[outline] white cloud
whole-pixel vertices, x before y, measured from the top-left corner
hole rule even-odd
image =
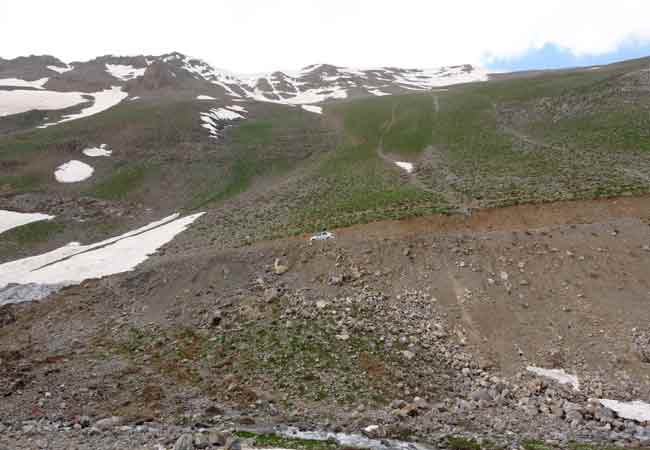
[[[492,57],[512,57],[551,42],[578,55],[605,53],[628,41],[650,42],[650,3],[646,0],[505,0],[456,2],[364,0],[279,0],[272,2],[261,0],[215,1],[188,0],[184,2],[157,0],[115,0],[105,8],[84,0],[5,0],[0,7],[0,39],[4,57],[35,53],[51,53],[68,61],[88,58],[105,53],[123,54],[160,53],[176,50],[206,59],[215,65],[241,72],[254,72],[280,68],[293,68],[319,62],[356,66],[396,65],[405,66],[431,66],[466,62],[481,63]],[[22,32],[28,24],[30,33]]]

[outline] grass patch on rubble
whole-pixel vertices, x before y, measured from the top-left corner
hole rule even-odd
[[[64,230],[65,226],[61,223],[54,220],[44,220],[42,221],[34,222],[15,228],[3,233],[2,238],[4,240],[14,242],[19,245],[26,245],[46,241]]]
[[[106,347],[112,352],[121,355],[141,367],[144,363],[171,380],[193,385],[213,395],[226,395],[233,399],[246,398],[250,393],[249,386],[254,386],[258,379],[269,383],[271,392],[286,393],[288,403],[298,398],[302,401],[326,402],[343,405],[354,404],[362,400],[371,404],[384,405],[397,394],[392,372],[396,363],[386,356],[378,336],[350,333],[349,337],[341,338],[333,319],[280,319],[280,310],[285,307],[278,304],[266,305],[251,305],[251,318],[240,311],[227,319],[238,325],[234,328],[212,329],[175,328],[166,330],[131,328],[120,338],[106,342]],[[214,380],[227,376],[233,381],[215,384]]]

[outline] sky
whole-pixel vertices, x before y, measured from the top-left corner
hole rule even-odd
[[[103,54],[159,54],[176,51],[206,60],[214,66],[241,73],[296,69],[310,64],[325,63],[356,67],[392,66],[423,67],[470,63],[505,70],[596,64],[624,59],[628,55],[650,55],[650,0],[401,0],[182,0],[112,0],[108,2],[81,0],[0,0],[0,57],[8,58],[30,54],[52,54],[67,62],[90,59]]]

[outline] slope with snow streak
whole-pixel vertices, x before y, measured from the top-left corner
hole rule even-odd
[[[87,117],[100,113],[118,104],[128,96],[128,93],[123,91],[120,87],[113,86],[115,87],[91,94],[85,94],[94,97],[94,103],[90,106],[84,109],[79,113],[69,115],[57,122],[48,123],[40,126],[37,128],[45,128],[62,123]]]
[[[245,116],[241,114],[246,110],[244,108],[238,109],[241,113],[230,110],[235,108],[228,107],[232,109],[220,108],[213,108],[208,112],[200,113],[203,128],[207,129],[213,139],[219,139],[221,136],[221,132],[227,127],[229,123],[236,120],[245,119]]]
[[[178,213],[125,234],[90,245],[82,245],[74,242],[53,251],[47,253],[10,262],[0,265],[0,293],[11,284],[57,286],[74,285],[91,278],[98,278],[133,270],[161,247],[187,228],[204,213],[198,213],[180,218]],[[4,298],[0,295],[0,305],[17,302],[18,298]],[[22,292],[21,301],[27,301]]]
[[[23,213],[4,210],[0,210],[0,234],[11,229],[34,222],[45,220],[50,220],[54,218],[54,216],[38,213]]]
[[[488,80],[488,75],[485,70],[468,65],[445,67],[430,69],[404,69],[387,67],[373,68],[351,68],[326,65],[314,65],[295,72],[276,72],[260,75],[238,75],[215,69],[204,61],[177,54],[165,56],[164,62],[176,62],[179,69],[187,71],[196,79],[201,79],[224,88],[226,96],[294,106],[322,103],[326,101],[347,98],[350,92],[366,92],[372,96],[392,95],[380,89],[397,89],[403,92],[428,90],[437,87],[455,84]]]
[[[132,66],[128,65],[112,64],[105,64],[106,71],[112,76],[123,81],[127,81],[143,76],[147,68],[136,68]]]

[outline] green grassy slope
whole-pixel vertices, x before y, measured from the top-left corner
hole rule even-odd
[[[251,117],[228,128],[219,143],[209,139],[198,117],[208,107],[197,101],[172,99],[125,103],[96,116],[42,130],[12,132],[0,137],[0,191],[6,198],[29,191],[100,200],[137,214],[131,204],[165,212],[207,210],[213,242],[232,235],[234,241],[290,235],[383,219],[522,203],[631,194],[649,192],[650,170],[650,60],[642,59],[591,70],[573,70],[505,77],[487,82],[398,96],[375,97],[327,105],[323,117],[294,108],[265,104],[247,104]],[[91,181],[65,186],[53,182],[52,169],[68,159],[78,158],[82,148],[106,142],[114,151],[113,157],[92,159],[96,171]],[[417,169],[411,176],[390,161],[412,161]]]

